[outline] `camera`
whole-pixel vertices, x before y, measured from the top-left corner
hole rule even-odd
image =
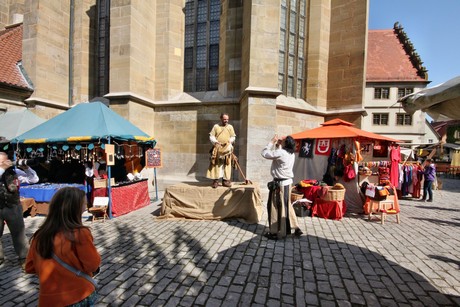
[[[32,166],[37,165],[37,161],[34,159],[19,159],[14,161],[13,160],[13,165],[18,167],[23,166]]]

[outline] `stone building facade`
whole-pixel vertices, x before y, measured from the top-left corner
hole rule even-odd
[[[48,118],[76,104],[101,96],[109,99],[111,108],[156,138],[163,155],[163,167],[157,171],[160,181],[175,178],[182,180],[202,180],[208,165],[210,144],[208,134],[221,113],[228,113],[237,133],[236,153],[247,178],[264,183],[269,177],[269,162],[261,158],[260,151],[275,133],[285,135],[316,127],[323,121],[339,117],[360,126],[363,109],[368,8],[368,0],[206,0],[159,0],[151,1],[129,0],[75,0],[65,1],[43,0],[33,1],[0,1],[0,29],[11,24],[14,16],[23,15],[22,63],[33,84],[33,93],[22,102],[24,107],[32,108],[36,114]],[[218,83],[214,89],[201,91],[186,91],[184,82],[190,81],[184,73],[184,65],[187,66],[187,14],[189,8],[199,9],[203,2],[209,8],[217,4],[218,36]],[[296,95],[290,95],[280,84],[280,54],[281,46],[280,39],[285,37],[286,46],[302,50],[296,56],[302,58],[302,65],[291,67],[291,53],[286,54],[287,79],[292,70],[297,74]],[[288,39],[303,34],[301,49]],[[305,20],[298,22],[299,5]],[[8,102],[0,101],[0,105],[8,107]],[[288,19],[285,29],[280,24]]]

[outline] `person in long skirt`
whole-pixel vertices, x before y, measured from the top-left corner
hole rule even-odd
[[[291,188],[293,181],[293,168],[295,160],[295,141],[290,135],[285,138],[279,138],[276,134],[262,151],[261,155],[266,159],[272,160],[271,168],[270,172],[274,180],[268,184],[269,189],[269,193],[267,205],[268,218],[269,222],[269,231],[264,235],[270,239],[279,239],[284,238],[294,230],[294,235],[299,236],[303,234],[299,227],[294,209],[291,204]]]

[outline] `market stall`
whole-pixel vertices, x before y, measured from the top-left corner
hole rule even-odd
[[[139,181],[139,176],[133,176],[133,180],[127,180],[127,173],[139,169],[139,165],[126,162],[133,160],[142,161],[145,151],[155,146],[156,142],[153,137],[149,136],[98,100],[90,103],[81,103],[10,141],[14,147],[17,158],[29,159],[33,153],[35,158],[39,157],[47,167],[52,167],[53,163],[60,164],[56,171],[64,171],[64,165],[73,168],[65,175],[54,174],[53,178],[73,180],[69,183],[82,183],[85,179],[85,169],[91,168],[88,165],[105,164],[108,178],[106,192],[109,198],[109,216],[112,217],[112,206],[113,202],[120,203],[117,199],[113,199],[112,186],[113,180],[108,179],[115,178],[119,182]],[[117,211],[118,216],[141,207],[148,205],[145,197],[133,201],[134,203],[125,204],[128,208]],[[148,195],[148,184],[143,184],[135,185],[143,195]],[[125,165],[133,165],[131,169],[127,170]]]
[[[294,182],[299,182],[306,179],[316,180],[326,182],[330,187],[339,182],[345,189],[344,204],[348,212],[357,213],[362,213],[365,200],[364,196],[360,192],[358,170],[358,163],[367,159],[379,159],[379,155],[383,158],[388,159],[388,147],[392,142],[398,142],[398,140],[386,137],[359,129],[355,128],[353,124],[339,119],[335,119],[324,123],[320,127],[291,135],[298,143],[298,157],[296,160],[294,168]]]
[[[16,137],[45,122],[46,120],[36,115],[31,111],[27,109],[23,110],[15,111],[9,111],[5,113],[0,115],[0,125],[1,129],[0,134],[0,143],[5,143],[5,150],[8,149],[8,144],[10,140]]]

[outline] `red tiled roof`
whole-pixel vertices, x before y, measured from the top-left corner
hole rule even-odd
[[[31,90],[31,87],[25,79],[17,64],[22,60],[22,40],[23,28],[22,24],[20,24],[0,31],[0,83]]]
[[[418,70],[412,63],[409,56],[406,52],[403,45],[398,38],[394,30],[390,29],[391,30],[369,30],[368,35],[368,44],[367,65],[366,82],[381,81],[417,81],[426,82],[428,81],[418,75]]]

